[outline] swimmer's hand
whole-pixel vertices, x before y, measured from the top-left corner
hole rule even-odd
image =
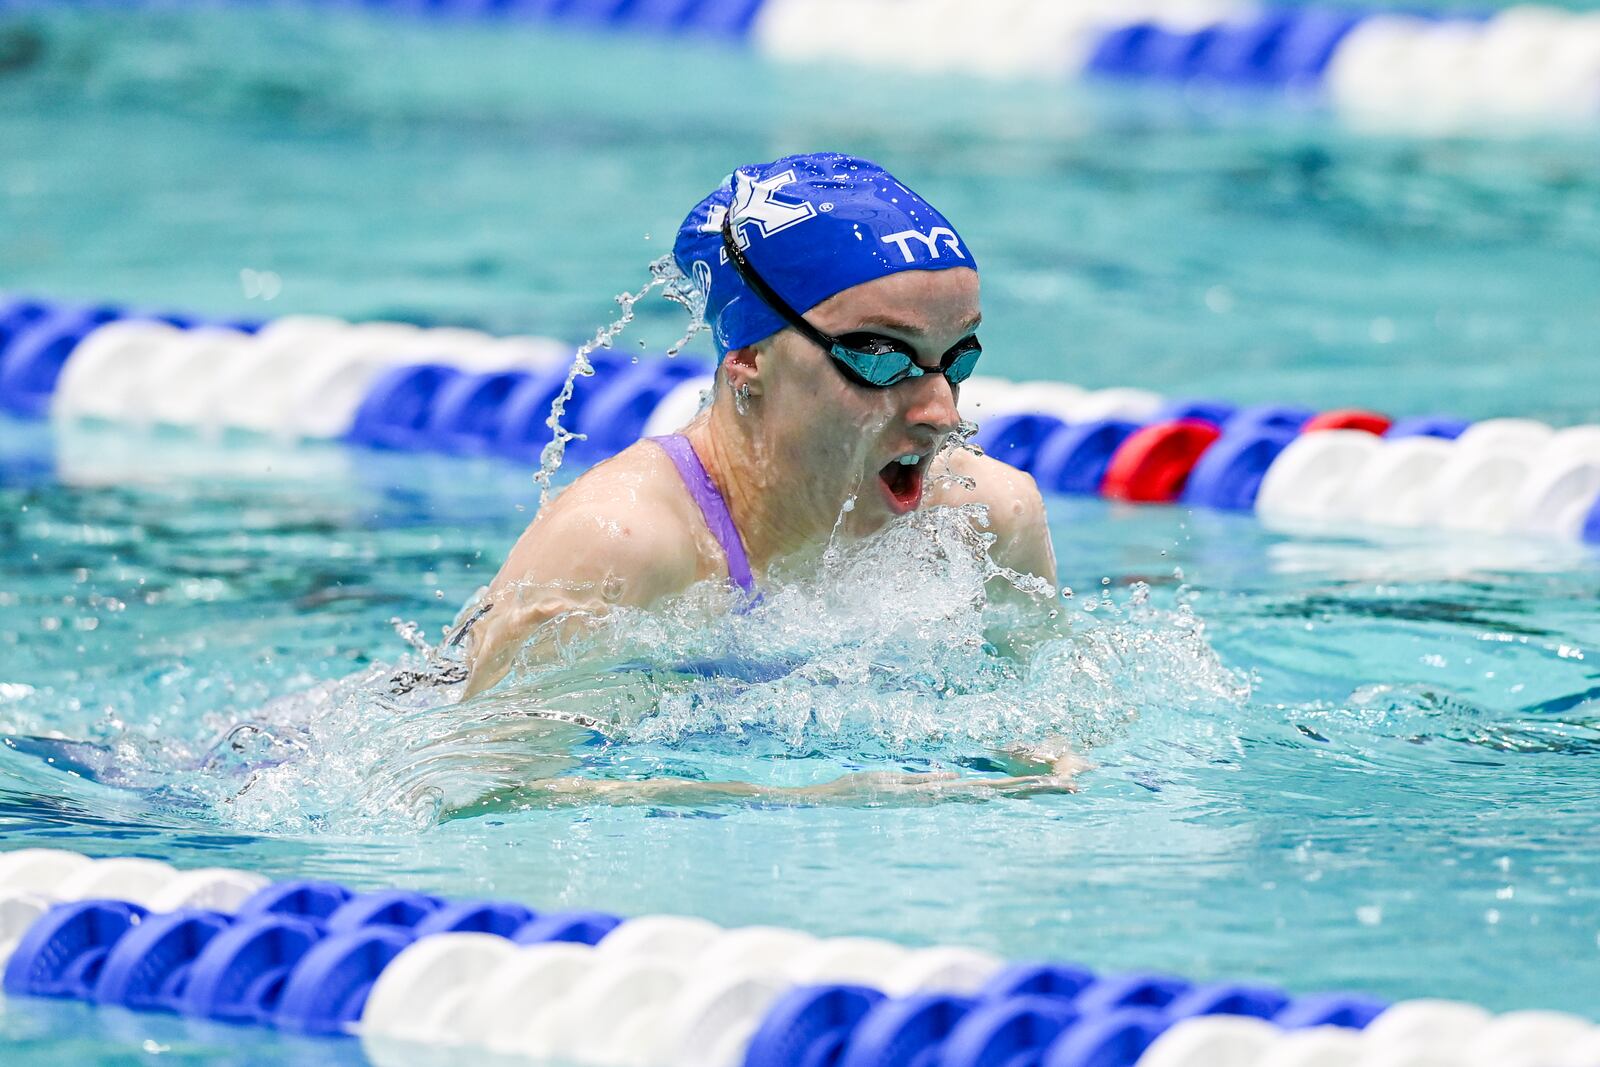
[[[890,772],[865,772],[846,776],[824,784],[779,792],[793,796],[796,801],[871,805],[928,802],[947,800],[980,801],[999,797],[1018,798],[1049,794],[1076,793],[1077,787],[1073,779],[1078,767],[1063,767],[1062,771],[997,777],[962,777],[952,772],[914,773]]]
[[[1049,736],[1036,742],[1011,746],[997,753],[999,763],[1011,774],[1021,776],[1062,776],[1070,779],[1083,772],[1092,769],[1094,765],[1076,753],[1067,739],[1059,736]]]

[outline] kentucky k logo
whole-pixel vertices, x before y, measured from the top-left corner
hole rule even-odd
[[[796,181],[795,171],[791,170],[757,182],[741,172],[734,172],[735,188],[732,209],[734,238],[739,248],[744,251],[750,247],[749,227],[755,225],[763,238],[768,237],[817,215],[814,206],[807,201],[782,198],[777,195],[778,190]],[[729,210],[714,205],[710,210],[708,220],[701,228],[702,232],[719,233]],[[721,261],[726,262],[725,250]]]

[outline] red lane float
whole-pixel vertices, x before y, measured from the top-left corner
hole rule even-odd
[[[1147,503],[1170,503],[1176,501],[1192,469],[1201,456],[1221,436],[1222,430],[1213,423],[1197,419],[1182,419],[1150,425],[1139,430],[1126,440],[1113,456],[1101,487],[1102,495],[1109,499]]]
[[[1319,414],[1313,417],[1302,426],[1301,433],[1340,429],[1358,430],[1381,436],[1386,433],[1392,424],[1392,419],[1382,414],[1361,409],[1334,409]]]

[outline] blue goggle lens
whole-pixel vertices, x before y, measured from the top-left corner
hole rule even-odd
[[[850,371],[857,380],[872,387],[886,388],[913,377],[918,377],[928,372],[916,364],[911,354],[895,349],[881,349],[877,351],[867,351],[838,342],[831,349],[832,357]],[[963,349],[946,361],[940,370],[952,385],[958,385],[971,376],[982,353],[982,348],[975,346]]]

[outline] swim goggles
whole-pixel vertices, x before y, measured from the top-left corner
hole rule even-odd
[[[870,333],[853,333],[840,338],[832,337],[813,326],[776,293],[755,270],[735,240],[733,229],[733,214],[731,210],[723,222],[721,233],[725,250],[741,280],[774,311],[804,337],[829,354],[846,378],[864,387],[883,389],[930,372],[917,363],[902,341]],[[972,375],[983,350],[974,337],[969,337],[945,355],[938,370],[955,387]]]

